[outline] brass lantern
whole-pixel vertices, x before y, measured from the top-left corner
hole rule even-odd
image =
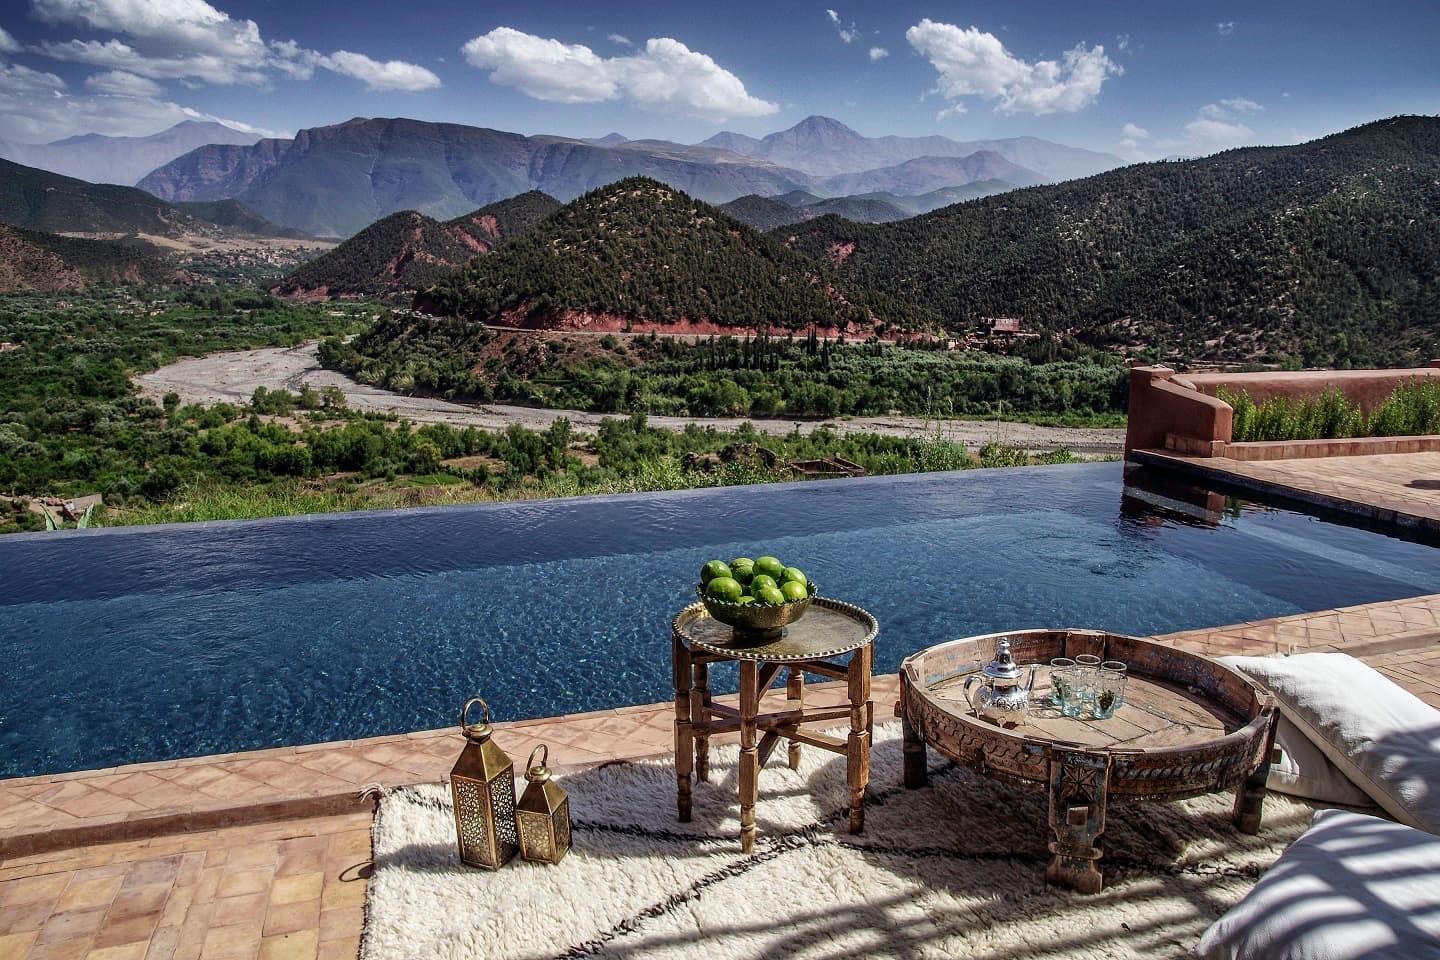
[[[548,748],[543,744],[533,750],[528,760],[525,776],[528,783],[518,803],[516,814],[520,838],[521,855],[528,861],[554,864],[559,862],[571,847],[571,826],[567,794],[553,779],[545,764],[548,757]],[[537,764],[536,757],[538,753],[541,758]]]
[[[513,762],[491,739],[492,730],[488,705],[481,698],[473,698],[464,705],[460,719],[462,731],[467,742],[450,775],[460,858],[466,865],[493,870],[498,869],[513,857],[518,848],[514,802]],[[466,725],[468,710],[475,704],[482,705],[484,719],[480,724]]]

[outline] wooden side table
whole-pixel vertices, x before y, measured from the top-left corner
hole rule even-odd
[[[817,597],[801,619],[786,627],[780,639],[759,643],[737,642],[731,627],[714,620],[700,602],[686,607],[672,621],[672,662],[676,712],[675,727],[678,819],[683,823],[691,821],[691,774],[708,781],[708,739],[715,734],[740,731],[739,791],[742,852],[750,853],[754,848],[758,773],[782,738],[788,741],[788,766],[798,768],[802,743],[846,756],[850,803],[850,833],[863,830],[863,798],[869,779],[869,757],[873,726],[871,670],[878,623],[870,613],[849,603]],[[805,673],[848,682],[848,705],[828,708],[805,708],[804,677]],[[739,666],[739,709],[713,702],[709,682],[709,663],[735,660]],[[787,674],[785,709],[760,713],[759,702],[783,669]],[[840,738],[805,729],[801,725],[849,718],[849,736]]]

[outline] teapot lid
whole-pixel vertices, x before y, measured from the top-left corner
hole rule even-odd
[[[998,641],[995,659],[984,666],[982,670],[983,676],[990,679],[1009,680],[1019,680],[1023,674],[1023,670],[1014,660],[1011,651],[1011,643],[1009,639],[1003,638]]]

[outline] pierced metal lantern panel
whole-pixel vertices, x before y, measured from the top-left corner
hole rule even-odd
[[[513,857],[519,848],[515,814],[513,763],[492,740],[488,704],[476,697],[465,704],[461,716],[461,725],[467,742],[450,775],[460,859],[467,865],[488,869],[497,869]],[[484,710],[484,722],[467,726],[465,719],[469,709],[478,702]]]
[[[519,829],[521,853],[525,860],[535,862],[558,863],[571,848],[571,828],[568,797],[563,789],[554,781],[545,765],[549,750],[544,744],[534,750],[527,762],[527,786],[517,805],[516,817]],[[540,762],[536,762],[536,754],[541,754]]]

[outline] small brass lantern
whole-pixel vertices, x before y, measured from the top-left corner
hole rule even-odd
[[[515,820],[513,762],[493,740],[488,704],[480,698],[473,698],[464,705],[460,718],[461,728],[467,742],[450,775],[460,858],[466,865],[493,870],[498,869],[513,857],[519,848]],[[474,704],[482,706],[484,719],[480,724],[468,725],[465,718]]]
[[[548,748],[543,744],[533,750],[528,760],[525,776],[528,783],[517,805],[517,816],[522,857],[527,861],[556,864],[566,855],[571,845],[571,826],[567,793],[553,780],[545,764],[548,759]],[[536,754],[540,754],[540,761],[536,762]]]

